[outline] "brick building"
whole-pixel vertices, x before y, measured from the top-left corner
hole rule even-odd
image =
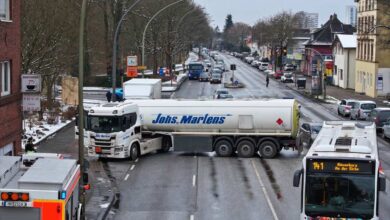
[[[21,150],[21,143],[22,123],[21,106],[20,77],[21,67],[21,42],[20,19],[20,0],[0,0],[0,155],[10,155],[19,153]]]

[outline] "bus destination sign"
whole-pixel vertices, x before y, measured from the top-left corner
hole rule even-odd
[[[344,173],[367,174],[374,174],[375,166],[375,162],[373,161],[369,161],[347,160],[324,160],[314,159],[310,159],[308,160],[307,161],[307,166],[308,172],[315,173]]]

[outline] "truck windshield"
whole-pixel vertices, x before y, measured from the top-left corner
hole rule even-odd
[[[89,116],[89,127],[88,125],[89,130],[98,133],[109,133],[122,131],[121,130],[120,118],[116,116]]]
[[[203,70],[203,65],[199,64],[192,64],[194,65],[189,65],[189,70]]]
[[[374,213],[375,195],[375,175],[339,174],[315,173],[307,175],[306,183],[305,208],[307,216],[314,217],[327,217],[348,218],[371,219]]]

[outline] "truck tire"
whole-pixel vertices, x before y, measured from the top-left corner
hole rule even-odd
[[[137,158],[138,160],[139,154],[139,149],[137,144],[135,143],[134,142],[131,146],[130,151],[130,160],[135,161]]]
[[[227,140],[222,139],[222,140],[217,141],[214,146],[215,151],[218,156],[221,157],[228,157],[232,155],[233,151],[233,147],[231,143]]]
[[[159,149],[159,152],[164,153],[168,152],[170,149],[172,144],[170,143],[172,143],[170,138],[168,137],[163,137],[162,142],[162,147],[160,151]]]
[[[237,145],[237,153],[239,157],[244,158],[249,158],[253,157],[253,156],[255,152],[255,146],[253,142],[249,140],[241,140]]]
[[[263,158],[269,159],[273,158],[277,155],[278,149],[277,150],[277,145],[272,141],[267,140],[267,141],[262,142],[259,147],[259,152]]]

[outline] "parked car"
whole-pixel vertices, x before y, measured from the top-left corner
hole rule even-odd
[[[294,71],[294,69],[295,69],[293,64],[286,64],[284,67],[284,71]]]
[[[368,117],[372,110],[376,108],[376,103],[373,101],[359,101],[355,102],[351,109],[350,114],[350,119],[353,120],[366,120]]]
[[[261,62],[259,65],[259,70],[264,71],[268,69],[269,63],[267,62]]]
[[[370,121],[374,122],[376,125],[377,130],[380,132],[382,132],[385,122],[387,122],[390,117],[390,108],[377,108],[373,109],[369,116],[367,120]]]
[[[343,99],[338,105],[338,110],[337,108],[338,115],[341,115],[345,117],[349,116],[353,105],[357,102],[357,100],[349,99]]]
[[[279,79],[283,76],[283,72],[280,70],[278,70],[274,72],[274,77],[275,79]]]
[[[298,141],[299,146],[303,145],[305,147],[310,147],[311,145],[314,141],[321,129],[323,124],[321,123],[303,123],[299,129],[298,138],[299,143]]]
[[[222,81],[222,79],[221,74],[213,73],[210,78],[210,82],[211,84],[216,83],[220,84]]]
[[[245,56],[245,62],[249,63],[250,65],[254,60],[255,58],[251,56],[247,56],[246,58]]]
[[[386,139],[390,139],[390,119],[389,117],[385,123],[384,123],[383,127],[382,138]]]
[[[209,74],[204,72],[200,75],[199,80],[201,82],[208,82],[209,80]]]
[[[258,68],[260,63],[260,61],[258,60],[254,60],[251,64],[251,66]]]
[[[226,89],[217,89],[214,93],[213,99],[214,98],[215,99],[220,99],[221,95],[228,95],[229,93],[230,92]]]
[[[290,82],[291,83],[295,82],[294,81],[294,78],[292,72],[286,72],[282,75],[284,76],[281,76],[281,82],[286,83]]]

